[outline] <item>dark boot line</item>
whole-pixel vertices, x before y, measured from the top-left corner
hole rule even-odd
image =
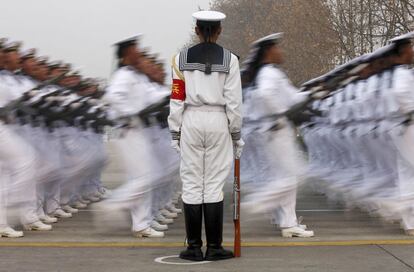
[[[207,203],[203,204],[204,216],[205,227],[207,242],[207,250],[205,256],[205,260],[212,261],[222,260],[229,259],[234,257],[233,252],[226,250],[222,247],[223,233],[223,202],[216,203]]]
[[[201,235],[202,231],[202,220],[203,208],[202,204],[195,205],[183,203],[185,220],[186,231],[187,239],[187,249],[181,252],[179,256],[182,259],[193,261],[202,261],[204,260],[203,256],[203,252],[201,251],[202,243]]]

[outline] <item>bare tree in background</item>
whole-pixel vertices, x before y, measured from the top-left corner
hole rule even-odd
[[[414,0],[253,0],[212,0],[211,9],[222,11],[228,16],[223,25],[223,31],[219,43],[240,56],[242,60],[246,57],[250,43],[259,38],[275,32],[285,32],[285,37],[282,45],[285,51],[286,57],[285,69],[294,83],[298,84],[328,71],[337,65],[346,62],[355,57],[370,52],[383,45],[391,38],[411,30],[414,22]]]
[[[333,67],[338,46],[336,37],[330,26],[329,11],[322,0],[254,0],[215,0],[210,8],[226,13],[227,17],[223,24],[223,31],[219,43],[239,55],[243,59],[247,54],[251,42],[266,35],[276,32],[285,32],[285,37],[282,44],[286,57],[285,69],[294,83],[298,84],[327,71]]]
[[[332,28],[336,34],[339,45],[339,54],[337,58],[338,63],[343,63],[355,57],[374,50],[379,47],[386,44],[389,39],[395,36],[409,31],[414,21],[414,0],[326,0],[326,4],[330,10],[330,19]]]

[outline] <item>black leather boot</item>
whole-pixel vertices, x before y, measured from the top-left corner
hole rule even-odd
[[[235,257],[231,251],[226,250],[222,247],[223,225],[223,202],[219,202],[217,203],[207,203],[203,204],[204,212],[205,229],[206,233],[207,243],[207,249],[205,257],[205,260],[212,261],[222,260],[231,258]]]
[[[187,245],[188,243],[187,249],[181,252],[179,256],[182,259],[193,261],[203,261],[203,252],[201,251],[202,243],[201,235],[202,227],[202,212],[203,208],[202,204],[195,205],[183,203],[184,210],[186,231],[187,237]]]

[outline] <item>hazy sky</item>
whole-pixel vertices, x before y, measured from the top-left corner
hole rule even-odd
[[[210,0],[0,0],[1,11],[0,22],[0,35],[24,42],[24,48],[38,48],[40,54],[49,56],[53,59],[66,61],[80,67],[83,74],[90,76],[109,77],[113,61],[114,51],[112,44],[119,40],[137,33],[145,33],[141,41],[145,47],[150,47],[169,63],[172,56],[181,46],[187,42],[194,27],[194,23],[191,14],[200,8],[208,9]]]

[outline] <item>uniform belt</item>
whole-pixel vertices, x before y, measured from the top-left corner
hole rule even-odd
[[[186,110],[194,111],[209,112],[225,112],[225,110],[224,106],[212,105],[202,105],[200,106],[186,105]]]

